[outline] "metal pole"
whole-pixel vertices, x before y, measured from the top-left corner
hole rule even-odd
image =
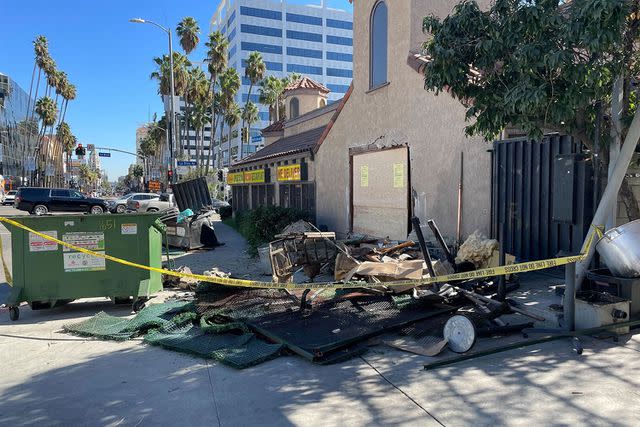
[[[569,331],[575,330],[575,307],[576,285],[576,267],[575,263],[571,263],[565,265],[565,286],[563,303],[564,323],[565,328]]]
[[[172,35],[171,30],[169,27],[167,31],[169,38],[169,48],[170,70],[170,99],[171,129],[170,134],[169,149],[170,169],[173,171],[171,179],[171,184],[175,184],[176,174],[174,170],[174,154],[173,152],[175,144],[175,137],[176,129],[175,125],[174,102],[175,91],[174,82],[173,50],[172,49]]]

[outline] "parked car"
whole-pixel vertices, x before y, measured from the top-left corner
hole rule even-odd
[[[37,215],[43,215],[49,212],[86,212],[94,214],[101,214],[107,211],[107,203],[102,199],[86,197],[78,191],[73,189],[42,188],[36,187],[24,187],[19,189],[15,197],[14,207],[21,210]]]
[[[126,211],[133,212],[137,211],[136,205],[140,202],[144,202],[155,199],[159,199],[160,195],[155,193],[135,193],[127,200],[126,207]]]
[[[15,197],[17,193],[17,190],[11,190],[6,193],[2,202],[3,205],[13,205],[15,200]]]
[[[112,200],[108,200],[107,203],[108,208],[111,213],[116,213],[120,214],[126,212],[128,199],[137,194],[142,194],[140,193],[131,193],[124,195]]]
[[[168,209],[174,207],[175,203],[173,194],[166,193],[162,193],[159,198],[147,200],[141,200],[135,202],[135,208],[136,212],[156,212]]]

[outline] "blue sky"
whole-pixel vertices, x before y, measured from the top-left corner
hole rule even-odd
[[[219,0],[114,0],[107,2],[80,0],[64,0],[56,2],[40,0],[0,0],[0,41],[0,72],[9,75],[28,93],[33,65],[33,39],[41,33],[49,39],[49,50],[59,69],[65,71],[77,88],[78,98],[69,105],[66,120],[81,143],[135,151],[135,129],[156,112],[162,114],[162,105],[158,96],[156,82],[149,79],[149,75],[154,69],[152,58],[167,52],[167,39],[163,32],[150,25],[128,23],[129,18],[142,17],[174,28],[183,16],[194,16],[202,29],[201,40],[205,39],[211,17],[219,4]],[[111,180],[125,174],[130,163],[134,160],[132,156],[114,153],[110,159],[103,158],[103,165]],[[329,0],[329,6],[352,10],[347,0]],[[200,48],[190,56],[199,61],[205,53],[202,41]],[[319,4],[321,0],[288,0],[295,4]]]

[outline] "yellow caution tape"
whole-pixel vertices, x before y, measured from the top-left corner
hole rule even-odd
[[[580,261],[585,258],[593,242],[595,235],[602,236],[602,231],[595,225],[596,233],[591,234],[587,243],[584,253],[577,255],[508,265],[482,269],[468,272],[452,274],[418,280],[401,280],[374,284],[364,281],[344,282],[306,283],[278,283],[211,276],[189,273],[185,273],[148,266],[136,263],[102,253],[95,252],[63,241],[32,229],[18,222],[5,217],[0,217],[0,221],[22,229],[40,237],[77,251],[124,265],[176,277],[195,279],[199,281],[234,287],[257,288],[296,290],[305,289],[336,289],[369,288],[376,286],[394,287],[417,286],[455,281],[474,279],[540,270],[564,265]]]

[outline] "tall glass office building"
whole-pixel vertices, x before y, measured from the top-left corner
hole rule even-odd
[[[15,186],[25,183],[28,175],[25,171],[25,162],[28,157],[32,157],[36,146],[38,130],[38,124],[37,119],[27,118],[27,108],[33,109],[33,101],[29,101],[29,95],[8,76],[0,73],[0,173],[4,178],[6,186]]]
[[[245,61],[252,51],[260,52],[266,64],[267,74],[282,77],[292,73],[304,74],[331,89],[328,102],[337,101],[344,96],[352,80],[353,32],[353,18],[351,12],[329,8],[324,3],[316,5],[296,5],[274,0],[222,0],[210,23],[211,31],[219,30],[229,38],[229,66],[236,68],[243,77]],[[259,87],[253,87],[251,99],[259,108],[260,121],[252,125],[250,145],[244,147],[244,157],[262,146],[260,130],[269,125],[268,107],[259,103]],[[238,132],[233,132],[232,143],[223,142],[223,161],[225,165],[240,158],[238,150],[240,143]],[[243,106],[248,97],[249,81],[245,77],[236,101]]]

